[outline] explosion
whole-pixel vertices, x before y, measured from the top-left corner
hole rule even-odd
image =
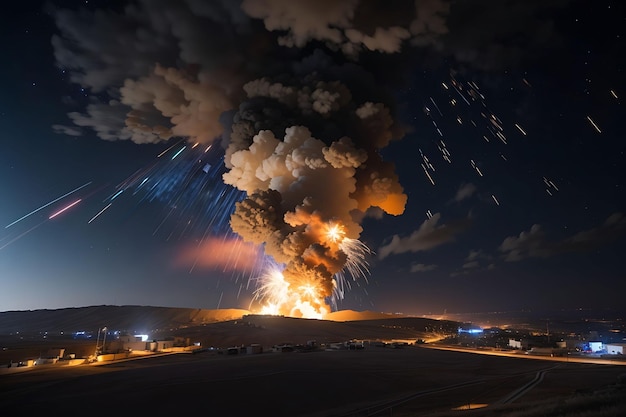
[[[220,142],[223,153],[219,169],[224,183],[243,195],[229,200],[235,211],[226,210],[213,194],[199,200],[230,214],[229,228],[245,242],[257,245],[277,264],[260,277],[254,296],[264,312],[303,317],[321,317],[331,311],[331,303],[342,298],[352,279],[367,276],[369,247],[360,241],[362,220],[374,211],[395,216],[403,214],[407,199],[392,163],[384,161],[379,150],[404,136],[404,128],[394,120],[395,104],[390,92],[402,66],[385,60],[401,51],[403,44],[427,46],[447,31],[443,19],[448,7],[445,3],[405,1],[391,9],[382,3],[298,1],[218,1],[207,4],[191,0],[172,2],[143,0],[114,10],[51,10],[60,32],[52,41],[58,66],[90,97],[83,111],[68,112],[74,126],[54,125],[58,132],[79,136],[84,129],[92,129],[102,140],[131,140],[137,143],[161,143],[177,138],[205,146]]]
[[[346,257],[342,270],[336,272],[332,278],[332,290],[330,294],[324,285],[324,281],[320,282],[313,279],[307,280],[308,274],[303,273],[297,281],[288,282],[283,272],[277,265],[270,266],[261,280],[261,284],[255,292],[255,298],[264,303],[260,310],[260,314],[284,315],[294,317],[316,318],[320,319],[331,312],[331,306],[327,304],[326,299],[330,298],[335,300],[343,298],[344,290],[346,284],[344,271],[348,272],[353,279],[366,275],[368,265],[366,255],[371,252],[368,247],[357,239],[346,238],[343,228],[340,224],[332,223],[321,224],[320,243],[336,254],[342,254]],[[322,260],[314,260],[312,266],[321,264]]]
[[[279,141],[270,131],[263,131],[253,137],[253,144],[249,148],[233,152],[230,160],[233,166],[223,177],[225,182],[245,191],[248,197],[236,204],[230,222],[233,231],[247,241],[264,246],[265,252],[278,262],[285,265],[281,281],[274,272],[269,275],[271,284],[261,287],[260,297],[268,298],[272,309],[289,316],[320,316],[331,311],[325,299],[332,296],[345,268],[355,277],[366,269],[367,247],[357,240],[362,229],[356,220],[364,214],[358,208],[376,206],[385,209],[390,200],[398,199],[401,188],[394,178],[386,177],[382,185],[379,175],[365,173],[377,164],[366,165],[370,155],[364,150],[356,148],[353,141],[345,136],[327,146],[324,142],[313,137],[308,129],[302,126],[287,127],[284,139]],[[366,190],[380,190],[375,194]]]

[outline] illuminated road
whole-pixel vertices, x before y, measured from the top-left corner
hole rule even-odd
[[[564,357],[535,354],[530,354],[520,351],[502,351],[487,349],[466,348],[462,347],[438,345],[420,345],[421,347],[431,349],[468,353],[478,354],[482,355],[499,356],[514,358],[541,360],[556,362],[577,363],[604,365],[626,365],[626,361],[624,360],[589,357],[574,356],[568,355]]]

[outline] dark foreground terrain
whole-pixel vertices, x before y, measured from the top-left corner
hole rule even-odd
[[[304,417],[357,416],[451,416],[468,415],[474,417],[613,417],[626,416],[626,361],[616,361],[612,364],[574,363],[574,357],[557,358],[510,354],[497,349],[467,348],[473,352],[437,350],[445,346],[437,342],[455,334],[463,322],[399,316],[368,312],[339,311],[324,321],[252,315],[243,310],[209,310],[122,306],[97,306],[84,308],[0,313],[0,365],[37,358],[58,347],[80,359],[92,355],[98,343],[103,346],[98,330],[107,325],[109,342],[124,331],[133,334],[147,331],[154,340],[176,336],[201,345],[204,349],[199,353],[157,354],[129,360],[70,366],[63,363],[0,369],[0,416],[107,416],[124,415],[174,416],[178,415]],[[313,339],[317,348],[282,353],[272,352],[272,345],[285,343],[306,344]],[[354,339],[364,341],[364,349],[325,350],[321,347]],[[259,343],[264,353],[257,354],[229,353],[234,346],[246,346]],[[84,329],[81,338],[74,335]],[[458,350],[460,343],[450,347]]]
[[[626,370],[624,366],[580,364],[443,351],[415,346],[396,348],[370,346],[360,350],[350,350],[249,354],[183,353],[106,364],[57,367],[46,365],[16,373],[0,374],[0,402],[3,416],[52,416],[173,415],[318,417],[325,416],[453,416],[460,415],[485,416],[535,416],[539,415],[568,416],[618,416],[626,409],[624,383],[617,384]],[[568,402],[595,399],[591,414],[533,414],[536,403],[544,411],[553,406],[564,408]],[[609,399],[593,395],[609,388],[619,393]],[[621,411],[607,410],[607,403],[616,410],[621,398]]]

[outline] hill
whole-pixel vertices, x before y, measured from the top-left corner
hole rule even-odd
[[[102,305],[95,306],[71,308],[0,312],[0,335],[14,334],[18,332],[22,334],[30,334],[44,332],[51,334],[58,334],[62,332],[66,334],[82,331],[95,332],[104,327],[131,333],[149,333],[205,324],[240,318],[250,312],[240,309],[220,309],[216,310],[127,305],[123,306]]]

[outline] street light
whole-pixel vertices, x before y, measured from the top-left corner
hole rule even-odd
[[[104,332],[102,350],[104,350],[105,346],[106,339],[106,335],[107,327],[106,326],[102,328],[99,328],[98,330],[97,339],[95,351],[94,356],[98,357],[99,343],[99,342],[101,331]]]
[[[95,356],[97,357],[98,354],[99,342],[101,328],[98,328],[97,339],[94,355]]]
[[[107,331],[108,330],[107,327],[105,327],[102,329],[104,332],[103,343],[102,348],[103,354],[105,350],[106,337]]]

